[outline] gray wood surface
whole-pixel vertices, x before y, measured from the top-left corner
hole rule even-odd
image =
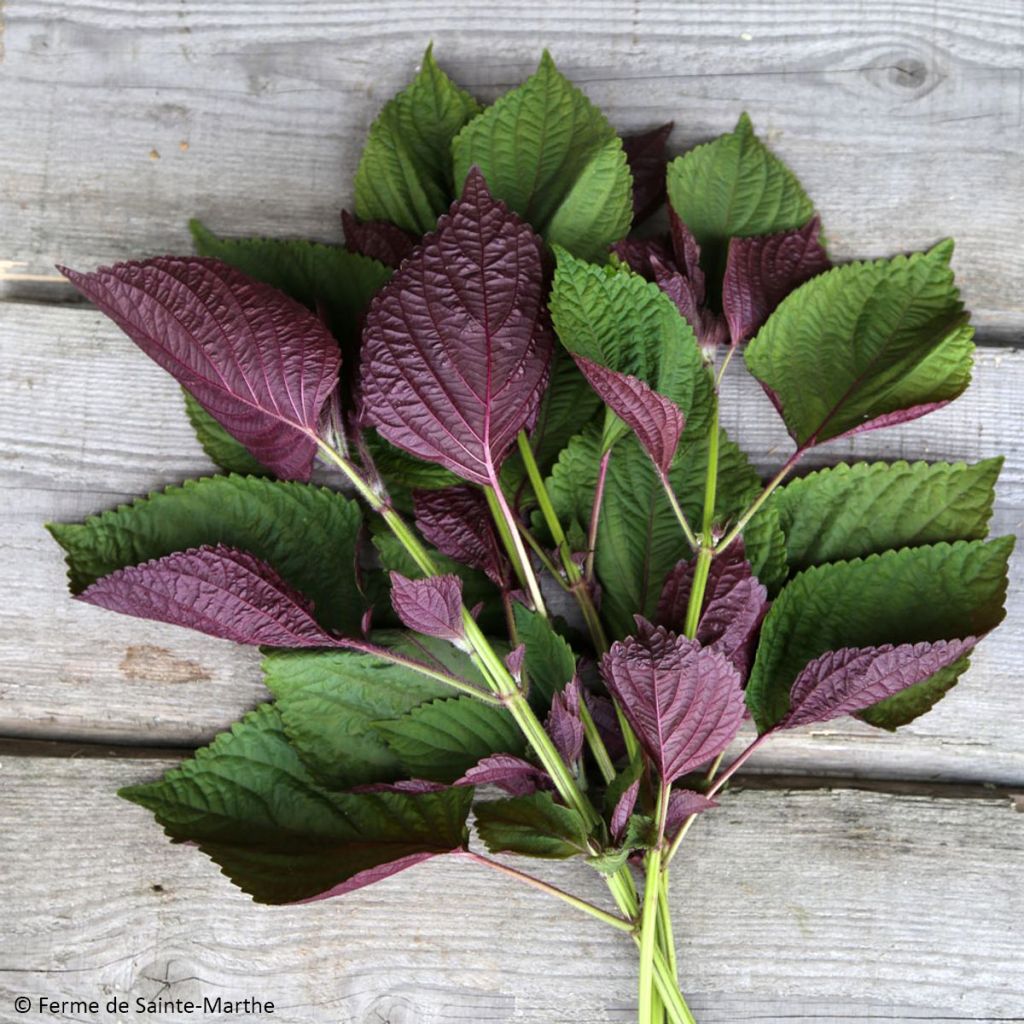
[[[164,998],[257,997],[278,1005],[260,1024],[450,1024],[457,1021],[527,1024],[625,1024],[635,1018],[633,950],[624,936],[472,864],[436,860],[339,900],[295,908],[254,907],[195,849],[169,846],[146,813],[115,800],[116,786],[155,776],[167,762],[5,758],[0,775],[9,820],[0,836],[6,890],[0,951],[0,1020],[15,996]],[[1024,1018],[1019,926],[1024,914],[1024,819],[1004,800],[936,799],[839,790],[803,792],[734,791],[692,831],[680,853],[672,897],[686,989],[702,1024],[775,1021],[1004,1021]],[[540,869],[545,878],[604,905],[608,902],[600,879],[581,864],[554,864]],[[54,1019],[34,1012],[20,1019],[35,1023]],[[160,1021],[190,1021],[172,1013]]]
[[[97,312],[73,307],[0,304],[0,450],[8,503],[7,529],[0,539],[0,551],[19,597],[0,606],[0,735],[136,743],[195,744],[206,740],[264,697],[256,653],[173,627],[120,617],[71,601],[65,589],[61,553],[41,525],[48,519],[74,521],[158,487],[211,470],[183,415],[178,387]],[[766,770],[1024,784],[1024,690],[1024,651],[1020,588],[1024,559],[1015,553],[1009,620],[981,646],[968,675],[935,710],[894,737],[850,720],[779,738],[753,764]],[[965,397],[926,419],[831,445],[816,455],[819,461],[843,457],[971,460],[1006,452],[993,530],[998,533],[1020,533],[1024,527],[1024,448],[1018,411],[1024,401],[1024,353],[1002,348],[979,351],[974,382]],[[722,396],[727,426],[765,472],[782,462],[791,447],[772,408],[738,364]]]
[[[211,468],[187,426],[176,387],[94,311],[76,305],[52,264],[83,266],[189,248],[185,222],[197,215],[221,233],[335,238],[366,129],[382,102],[407,80],[427,40],[457,81],[489,100],[530,72],[543,45],[624,132],[675,119],[675,151],[728,129],[744,108],[818,201],[835,258],[884,255],[955,235],[957,273],[984,344],[969,394],[933,417],[829,446],[814,458],[976,459],[1005,452],[993,532],[1024,534],[1024,313],[1024,4],[1017,0],[857,0],[520,1],[318,0],[0,0],[0,483],[4,512],[0,556],[0,1021],[53,1021],[54,1014],[14,1014],[13,998],[259,998],[276,1002],[274,1016],[206,1014],[201,1020],[299,1024],[446,1024],[450,1021],[595,1024],[634,1020],[635,958],[622,936],[468,864],[435,861],[344,899],[291,910],[252,906],[196,850],[169,846],[147,814],[114,798],[117,786],[157,775],[170,764],[168,748],[199,745],[265,696],[256,655],[209,638],[80,606],[66,595],[60,552],[40,526],[47,519],[71,521]],[[980,799],[978,782],[1024,790],[1024,551],[1013,559],[1008,620],[982,647],[969,674],[937,709],[894,737],[848,721],[785,736],[749,766],[768,774],[697,825],[680,857],[673,896],[686,989],[700,1022],[1024,1021],[1024,819],[1005,798]],[[760,392],[736,372],[725,385],[726,425],[763,471],[781,463],[790,445]],[[545,876],[602,903],[601,882],[582,867],[552,865]],[[69,1016],[74,1020],[194,1022],[196,1016],[137,1014]],[[826,776],[869,779],[874,791],[816,788]],[[802,790],[785,789],[785,772],[805,775]],[[117,744],[99,758],[90,743]]]
[[[884,255],[955,235],[967,300],[989,335],[1009,336],[1024,326],[1024,256],[1019,245],[1024,207],[1024,135],[1021,131],[1024,9],[1018,0],[832,3],[828,0],[737,2],[491,2],[452,0],[443,4],[389,0],[366,3],[324,3],[317,0],[252,0],[246,3],[11,0],[6,4],[0,116],[6,145],[0,146],[0,250],[14,294],[30,292],[58,261],[82,265],[187,248],[186,220],[198,215],[223,232],[336,237],[338,209],[351,200],[351,182],[365,132],[381,103],[407,80],[428,39],[458,81],[488,100],[529,74],[544,46],[623,131],[674,120],[677,151],[730,128],[742,108],[792,165],[820,206],[836,257]]]

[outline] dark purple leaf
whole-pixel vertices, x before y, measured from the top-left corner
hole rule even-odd
[[[343,895],[376,883],[440,854],[432,852],[417,852],[361,871],[339,884],[324,892],[308,898],[296,901],[294,905],[308,904]],[[457,847],[450,852],[455,852],[462,847]]]
[[[393,571],[390,573],[391,585],[391,601],[395,612],[406,627],[422,634],[452,641],[461,640],[464,635],[464,625],[462,615],[462,582],[456,575],[442,575],[413,580]]]
[[[935,673],[959,660],[975,646],[977,638],[969,637],[961,640],[843,649],[827,652],[807,664],[794,681],[790,696],[790,710],[776,727],[781,729],[822,722],[844,715],[853,714],[928,678]]]
[[[744,555],[742,541],[737,541],[711,562],[696,638],[703,646],[712,648],[728,657],[744,679],[748,674],[759,629],[768,608],[767,592],[754,575]],[[656,622],[668,628],[680,628],[685,621],[696,564],[694,560],[678,562],[666,579],[657,609]]]
[[[612,814],[609,825],[612,837],[617,842],[621,841],[625,833],[628,822],[634,810],[639,793],[640,783],[639,779],[628,786],[617,801]]]
[[[487,501],[480,490],[467,485],[436,490],[418,490],[413,493],[416,526],[424,538],[444,554],[467,566],[482,570],[499,587],[506,587],[509,580],[509,565],[497,535]]]
[[[681,273],[661,263],[656,257],[652,257],[651,262],[656,283],[671,299],[682,316],[691,326],[698,342],[704,349],[713,349],[728,341],[728,328],[725,319],[705,306],[701,305],[696,296],[692,281]]]
[[[353,787],[350,791],[354,793],[403,792],[416,794],[438,792],[450,788],[445,784],[428,780],[415,779],[399,780],[389,783],[381,782],[362,785]]]
[[[534,793],[539,788],[547,788],[550,784],[550,780],[546,772],[524,759],[508,754],[495,754],[484,758],[455,782],[455,785],[467,785],[480,786],[490,784],[497,785],[512,796],[522,796]]]
[[[664,201],[666,192],[667,142],[675,123],[669,122],[653,130],[624,137],[622,142],[633,180],[633,194],[634,224],[640,223],[652,215]]]
[[[575,362],[594,390],[611,410],[631,428],[662,474],[668,473],[677,450],[684,426],[683,414],[674,402],[659,394],[638,378],[612,370],[581,356],[574,356]]]
[[[238,643],[279,647],[334,647],[342,643],[323,630],[312,617],[312,603],[287,584],[271,566],[245,551],[224,546],[204,546],[172,554],[101,577],[78,596],[82,601],[125,614],[183,626]]]
[[[667,242],[659,239],[635,239],[627,238],[613,244],[610,249],[629,269],[651,281],[655,280],[654,260],[668,267],[674,268],[674,261],[671,249]]]
[[[626,746],[614,704],[606,697],[584,691],[584,697],[598,732],[608,751],[610,758],[614,761],[619,760],[626,752]]]
[[[641,639],[633,637],[615,643],[601,661],[601,674],[650,757],[654,760],[666,784],[717,756],[733,740],[743,720],[744,704],[739,673],[724,655],[703,647],[697,642],[658,627]]]
[[[579,708],[581,693],[580,680],[575,676],[564,688],[553,696],[550,710],[545,723],[545,728],[556,748],[566,763],[571,765],[577,761],[582,751],[584,731]]]
[[[488,193],[483,177],[476,168],[468,174],[462,196],[373,301],[364,333],[362,385],[365,416],[390,442],[416,456],[441,465],[480,485],[496,483],[498,467],[519,433],[536,414],[552,353],[552,338],[543,314],[544,294],[541,241],[528,226]]]
[[[718,806],[717,802],[696,791],[672,789],[669,800],[665,826],[665,834],[670,839],[674,837],[686,820],[690,816]]]
[[[671,207],[669,211],[670,234],[676,269],[690,282],[696,305],[703,306],[706,296],[705,276],[700,264],[701,251],[698,242],[690,230]]]
[[[734,238],[730,239],[722,293],[723,310],[728,323],[732,344],[738,344],[752,337],[784,298],[799,285],[829,268],[831,264],[820,240],[820,220],[816,215],[804,227],[776,234]]]
[[[517,682],[521,680],[526,651],[526,644],[520,643],[507,654],[504,659],[504,663],[509,672]]]
[[[281,478],[308,479],[317,449],[317,428],[323,406],[338,384],[340,352],[336,342],[313,312],[274,289],[217,260],[162,257],[139,263],[124,263],[86,274],[60,267],[62,273],[95,305],[118,324],[142,350],[176,378],[206,410],[260,462]]]
[[[386,221],[360,221],[343,209],[341,217],[345,238],[345,245],[348,250],[378,261],[388,267],[397,268],[405,257],[413,251],[417,240],[398,226]]]

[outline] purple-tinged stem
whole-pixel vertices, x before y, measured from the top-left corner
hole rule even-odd
[[[594,579],[594,564],[600,515],[608,470],[612,450],[608,449],[603,455],[600,463],[587,537],[587,553],[584,574],[584,578],[588,583]]]

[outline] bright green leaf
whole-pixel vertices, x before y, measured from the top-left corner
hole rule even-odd
[[[376,730],[374,722],[398,718],[422,703],[451,695],[452,689],[409,668],[370,655],[348,651],[301,651],[271,651],[263,661],[264,681],[276,698],[288,737],[311,772],[324,786],[340,789],[369,783],[394,781],[403,773],[400,761]],[[392,631],[374,632],[372,641],[395,652],[486,687],[468,655],[441,640]]]
[[[291,584],[314,601],[318,621],[327,628],[350,633],[358,631],[365,603],[356,579],[356,549],[362,518],[358,503],[328,489],[306,484],[232,475],[208,477],[169,488],[86,520],[83,524],[49,524],[48,529],[66,551],[71,591],[77,594],[99,578],[121,568],[197,546],[219,544],[241,548],[270,563]]]
[[[558,71],[546,51],[535,74],[520,86],[506,94],[462,130],[453,142],[455,181],[460,183],[474,164],[482,170],[490,190],[551,242],[587,258],[600,258],[610,243],[626,235],[632,219],[632,181],[621,143],[605,116]]]
[[[451,161],[451,142],[461,128],[479,112],[479,106],[469,94],[454,84],[438,66],[428,46],[419,72],[409,86],[387,103],[371,127],[355,177],[355,202],[357,215],[366,220],[386,220],[418,235],[433,230],[438,216],[446,211],[455,195]]]
[[[758,138],[749,117],[744,112],[734,130],[677,158],[668,165],[667,188],[671,206],[695,236],[702,249],[702,262],[708,274],[711,294],[717,295],[723,274],[729,237],[775,233],[804,225],[813,214],[813,204],[792,172]]]
[[[524,754],[525,742],[512,717],[505,709],[485,704],[469,695],[421,704],[400,718],[376,723],[377,730],[397,757],[406,773],[411,776],[441,782],[453,782],[483,758],[494,753]]]
[[[746,363],[751,372],[772,393],[792,436],[799,446],[818,444],[844,434],[911,419],[962,394],[971,379],[972,334],[949,265],[953,244],[941,243],[926,253],[867,263],[848,263],[816,277],[787,296],[747,348]]]
[[[992,511],[995,484],[1003,459],[989,459],[973,465],[917,462],[839,464],[791,481],[775,493],[771,503],[778,509],[789,564],[796,570],[823,563],[855,558],[890,549],[964,539],[984,539]]]
[[[474,809],[477,831],[491,853],[504,852],[548,859],[563,859],[587,852],[588,833],[585,823],[577,811],[555,803],[548,792],[538,792],[528,796],[478,803]]]
[[[288,742],[275,707],[265,704],[160,781],[123,788],[119,795],[152,811],[172,840],[196,843],[236,885],[262,903],[281,904],[308,899],[342,888],[355,888],[393,873],[423,857],[448,852],[464,846],[468,838],[465,824],[473,792],[469,787],[424,794],[392,793],[354,794],[331,793],[317,786]]]
[[[1006,536],[989,542],[964,541],[911,548],[809,568],[784,587],[765,619],[755,661],[746,692],[748,706],[761,732],[777,723],[788,710],[790,688],[800,670],[812,659],[827,651],[843,648],[930,641],[982,635],[1002,621],[1007,582],[1005,570],[1014,539]],[[914,704],[921,694],[941,695],[951,682],[935,685],[932,678],[905,692],[898,706],[922,713]],[[891,728],[911,719],[891,719],[879,723]]]

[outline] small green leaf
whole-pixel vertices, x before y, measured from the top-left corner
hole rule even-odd
[[[790,688],[801,668],[825,651],[843,648],[942,640],[982,635],[1002,621],[1007,584],[1006,569],[1014,538],[1006,537],[987,542],[963,541],[911,548],[809,568],[786,584],[764,621],[756,657],[746,692],[748,706],[761,732],[776,724],[788,710]],[[931,678],[900,694],[904,699],[891,706],[919,714],[952,685],[952,680]],[[882,724],[892,728],[911,719],[887,714]]]
[[[569,645],[552,627],[549,620],[517,603],[514,607],[514,615],[518,640],[526,645],[525,667],[530,689],[530,702],[538,712],[543,713],[550,707],[553,696],[562,690],[572,678],[576,669],[575,657]]]
[[[597,855],[587,857],[587,863],[601,874],[608,876],[614,874],[625,865],[633,850],[652,848],[657,840],[657,830],[655,822],[651,817],[643,815],[632,815],[628,821],[622,843],[616,847],[606,849]]]
[[[226,472],[249,476],[273,476],[271,472],[253,457],[249,451],[220,425],[188,392],[182,389],[186,413],[202,448],[212,462]]]
[[[452,694],[451,689],[411,669],[365,654],[348,651],[273,651],[263,661],[264,681],[277,700],[287,735],[312,774],[327,787],[339,789],[370,783],[395,781],[402,773],[402,764],[377,731],[373,723],[398,718],[420,704]],[[374,642],[404,656],[440,669],[484,687],[484,682],[468,656],[445,641],[393,631],[381,631],[373,634]]]
[[[375,723],[378,732],[399,760],[405,772],[412,776],[439,782],[453,782],[484,757],[494,753],[524,754],[525,742],[512,717],[505,709],[482,703],[469,695],[422,704],[399,718]]]
[[[463,129],[453,141],[455,180],[460,183],[474,164],[480,168],[492,193],[528,222],[551,244],[558,244],[586,258],[600,258],[609,244],[627,234],[632,218],[632,181],[622,144],[604,115],[558,71],[546,51],[535,74],[520,86],[506,94]]]
[[[66,552],[71,589],[76,595],[99,578],[121,568],[197,546],[220,544],[240,548],[268,562],[285,580],[314,601],[317,620],[327,628],[352,634],[358,631],[365,604],[356,577],[356,549],[363,517],[357,503],[338,493],[312,485],[232,475],[208,477],[169,488],[86,520],[84,524],[49,524],[48,529]]]
[[[236,885],[262,903],[283,904],[355,888],[399,871],[421,859],[463,847],[467,841],[466,821],[473,792],[469,787],[424,794],[393,793],[333,794],[317,786],[288,742],[275,707],[264,704],[160,781],[123,788],[119,795],[152,811],[173,841],[196,843]]]
[[[448,209],[455,193],[451,161],[451,144],[456,133],[481,110],[476,101],[451,81],[434,60],[432,46],[427,48],[420,70],[409,86],[387,103],[371,127],[355,178],[355,202],[357,215],[365,220],[386,220],[418,235],[433,230],[437,218]]]
[[[992,512],[995,485],[1003,459],[989,459],[973,465],[917,462],[839,464],[794,480],[777,491],[771,500],[779,513],[789,565],[794,569],[863,556],[890,549],[949,541],[984,539]]]
[[[788,295],[747,348],[746,363],[752,374],[770,391],[796,444],[808,447],[848,433],[912,419],[962,394],[971,379],[972,333],[949,267],[952,243],[941,243],[926,253],[873,262],[845,264],[816,277]]]
[[[682,442],[707,433],[714,407],[714,386],[692,330],[668,296],[654,284],[624,268],[589,264],[560,249],[550,304],[553,323],[563,345],[569,351],[611,369],[637,377],[679,406],[687,420]],[[606,421],[604,448],[609,447],[630,432],[624,423],[609,412]]]
[[[696,148],[670,162],[667,172],[667,186],[670,204],[695,237],[702,250],[702,262],[709,277],[709,291],[717,297],[724,271],[728,242],[731,237],[776,233],[804,225],[813,214],[813,204],[792,172],[758,138],[749,117],[744,112],[734,131]]]
[[[189,224],[199,255],[217,258],[260,280],[277,288],[312,310],[325,312],[328,326],[349,357],[359,342],[362,315],[373,296],[389,279],[392,271],[379,262],[343,248],[305,241],[262,238],[227,239],[216,236],[196,219]]]
[[[477,831],[491,853],[505,852],[547,859],[563,859],[587,852],[588,832],[584,821],[577,811],[555,803],[548,792],[539,792],[528,796],[478,803],[474,809]]]

